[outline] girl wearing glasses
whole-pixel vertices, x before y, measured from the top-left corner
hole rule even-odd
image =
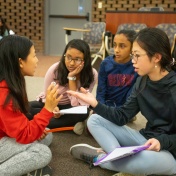
[[[172,175],[176,174],[176,71],[176,62],[171,56],[171,50],[168,37],[162,30],[155,28],[145,28],[137,34],[133,43],[132,52],[132,61],[135,71],[141,76],[138,77],[131,94],[125,103],[120,107],[109,107],[97,101],[91,93],[87,93],[82,87],[82,93],[72,91],[68,91],[68,93],[90,104],[92,108],[97,114],[92,114],[88,121],[88,129],[104,151],[108,153],[115,149],[117,147],[121,147],[142,145],[149,146],[147,150],[142,151],[135,155],[118,160],[101,164],[100,167],[119,172],[122,172],[135,175],[141,174],[142,175]],[[105,155],[97,152],[97,148],[94,148],[86,144],[79,144],[71,147],[70,151],[74,158],[83,160],[90,163],[94,162]],[[147,121],[145,128],[138,130],[129,128],[126,124],[140,111]]]
[[[123,105],[130,94],[133,86],[135,82],[138,75],[134,70],[134,69],[130,56],[132,47],[132,43],[134,39],[136,32],[133,30],[121,30],[115,35],[113,43],[114,53],[114,55],[109,56],[102,61],[100,66],[100,70],[98,76],[98,83],[96,95],[96,99],[103,104],[116,107]]]
[[[74,97],[67,94],[67,90],[79,91],[81,87],[85,87],[88,91],[92,91],[94,86],[97,81],[97,77],[98,73],[91,65],[91,58],[89,45],[84,41],[80,39],[72,39],[66,46],[60,61],[52,65],[48,70],[45,76],[44,83],[44,92],[40,93],[36,101],[30,102],[31,110],[30,109],[31,114],[28,119],[32,119],[33,115],[39,112],[44,105],[47,87],[54,81],[58,86],[58,93],[63,95],[63,96],[57,107],[56,107],[54,111],[57,112],[62,109],[65,109],[81,105],[88,105],[79,99]],[[77,124],[78,131],[74,131],[78,134],[82,134],[83,128],[83,121],[86,120],[89,114],[89,110],[86,114],[68,114],[60,115],[59,113],[55,114],[53,118],[50,121],[48,127],[52,129],[55,128],[62,127],[73,126]]]

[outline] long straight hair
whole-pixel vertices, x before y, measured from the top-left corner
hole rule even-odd
[[[25,80],[20,68],[19,59],[20,58],[25,61],[30,52],[30,50],[33,45],[33,44],[28,38],[20,36],[14,35],[8,35],[10,36],[3,37],[0,41],[0,81],[1,81],[5,80],[7,84],[9,90],[9,94],[8,94],[4,103],[4,108],[12,99],[13,107],[14,111],[20,111],[24,113],[28,113],[28,100],[26,90]],[[4,88],[5,87],[0,87],[0,88]]]
[[[68,49],[69,49],[73,48],[78,50],[83,53],[84,57],[84,66],[80,73],[80,82],[81,86],[85,88],[89,88],[90,84],[94,81],[94,77],[92,68],[91,63],[91,57],[89,45],[84,41],[80,39],[73,39],[67,44],[63,53],[59,64],[55,71],[55,76],[57,81],[58,80],[60,85],[65,86],[68,82],[68,81],[67,77],[69,72],[67,68],[66,67],[65,62],[65,58],[64,56]]]

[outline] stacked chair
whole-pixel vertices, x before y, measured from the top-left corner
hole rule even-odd
[[[171,48],[171,52],[173,59],[174,57],[176,61],[176,24],[168,23],[163,23],[158,25],[157,24],[156,28],[162,29],[167,35],[169,39]]]
[[[104,39],[106,27],[106,23],[104,22],[89,22],[84,24],[83,29],[90,29],[90,32],[83,32],[83,40],[87,42],[89,44],[91,53],[91,57],[93,58],[92,62],[92,66],[95,63],[98,58],[101,58],[103,60],[105,57],[105,44]]]

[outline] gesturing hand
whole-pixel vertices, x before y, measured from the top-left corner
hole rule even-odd
[[[52,84],[48,87],[46,95],[46,99],[45,106],[44,106],[48,111],[53,112],[54,109],[58,104],[63,95],[58,96],[58,85]]]
[[[67,93],[80,99],[93,107],[95,107],[98,103],[93,94],[92,94],[85,89],[81,87],[80,89],[82,93],[74,91],[69,90],[68,92],[67,90]]]
[[[147,150],[158,151],[160,151],[161,148],[160,143],[157,139],[153,138],[149,139],[145,144],[146,145],[150,145],[148,149],[147,147]]]

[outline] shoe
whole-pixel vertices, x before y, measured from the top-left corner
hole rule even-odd
[[[83,133],[85,125],[84,126],[84,122],[79,122],[77,123],[76,123],[73,130],[77,135],[81,135]]]
[[[52,174],[52,170],[50,166],[45,166],[44,168],[38,169],[27,174],[26,176],[51,176]]]
[[[70,153],[74,158],[79,159],[91,165],[89,166],[93,166],[93,164],[96,160],[99,154],[100,155],[102,153],[104,153],[102,149],[100,148],[96,148],[91,146],[87,144],[79,144],[72,146],[70,149]]]

